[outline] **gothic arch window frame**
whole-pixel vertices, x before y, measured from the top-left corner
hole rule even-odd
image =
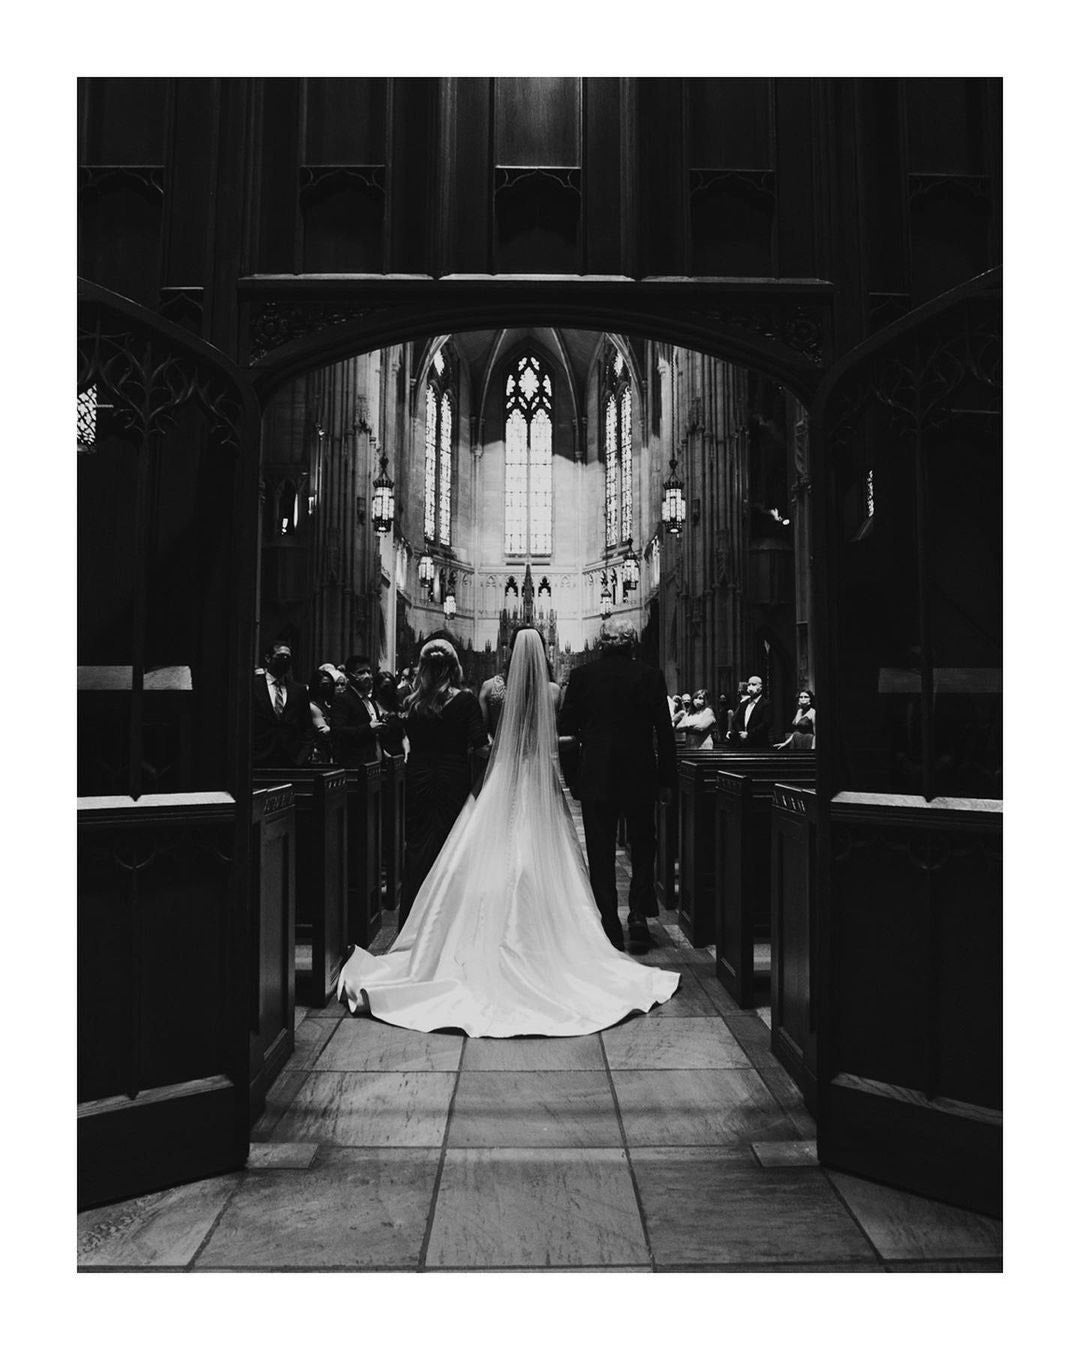
[[[508,364],[503,396],[504,426],[504,554],[507,558],[550,557],[552,552],[554,511],[554,378],[550,367],[540,353],[531,348],[515,355]]]
[[[453,540],[453,498],[457,423],[456,370],[449,350],[444,346],[434,353],[425,381],[424,460],[424,536],[426,542],[450,548]]]
[[[611,550],[619,548],[631,541],[633,533],[634,503],[633,474],[634,469],[633,430],[634,381],[630,365],[616,346],[609,341],[604,358],[601,386],[601,455],[604,466],[604,532],[605,548]]]

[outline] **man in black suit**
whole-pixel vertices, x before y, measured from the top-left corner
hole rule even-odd
[[[370,660],[354,654],[345,662],[346,686],[335,695],[332,707],[331,723],[334,760],[337,765],[355,768],[382,758],[377,733],[382,724],[373,697],[373,669]]]
[[[255,766],[278,767],[291,767],[307,763],[315,736],[307,688],[291,678],[292,652],[288,643],[279,642],[274,644],[264,655],[265,666],[255,671],[252,722],[252,759]]]
[[[632,867],[628,926],[631,950],[653,946],[646,919],[658,914],[654,883],[655,836],[654,803],[657,797],[669,801],[676,782],[675,746],[664,678],[659,671],[634,660],[636,632],[628,621],[608,619],[601,628],[601,655],[596,661],[572,670],[558,717],[559,734],[578,737],[581,753],[572,789],[581,802],[591,885],[605,932],[616,948],[624,949],[623,931],[619,921],[615,871],[616,836],[619,817],[625,815]]]
[[[726,739],[738,748],[757,748],[769,746],[772,741],[772,718],[770,702],[762,697],[763,683],[759,676],[753,674],[747,682],[747,697],[735,712],[731,729]]]

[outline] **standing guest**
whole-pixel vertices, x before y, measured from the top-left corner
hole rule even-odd
[[[331,712],[336,690],[336,670],[331,664],[323,664],[314,671],[308,686],[309,705],[315,735],[309,762],[316,764],[328,764],[332,762],[331,724],[332,718]]]
[[[347,767],[356,768],[381,758],[377,733],[381,726],[381,720],[372,696],[373,690],[372,663],[359,655],[351,655],[346,662],[345,671],[347,682],[345,690],[336,695],[332,708],[332,741],[335,764]]]
[[[397,691],[399,706],[403,707],[405,702],[413,693],[414,673],[412,666],[406,666],[400,671],[397,682]]]
[[[307,762],[313,742],[314,733],[307,689],[291,677],[292,653],[289,643],[280,642],[274,644],[264,655],[265,666],[256,670],[252,714],[252,759],[255,766],[274,767],[293,767]]]
[[[816,715],[812,691],[804,689],[798,693],[795,717],[791,725],[791,731],[785,740],[775,745],[776,749],[791,748],[795,750],[814,750],[816,746]]]
[[[705,689],[699,689],[693,696],[691,711],[681,719],[679,726],[687,735],[687,747],[694,749],[713,749],[713,733],[717,723],[709,692]]]
[[[327,669],[331,671],[335,684],[335,693],[341,693],[346,689],[348,681],[343,666],[331,666],[328,664]]]
[[[373,698],[382,726],[379,740],[384,754],[402,756],[405,752],[405,741],[404,720],[400,707],[397,681],[392,673],[385,671],[375,676],[373,684]]]
[[[469,794],[468,752],[486,743],[478,697],[462,687],[462,669],[453,645],[445,639],[432,639],[421,648],[416,690],[408,706],[405,727],[410,749],[406,773],[405,823],[406,849],[399,926],[403,926],[421,884],[431,868]]]
[[[752,675],[747,682],[747,697],[736,710],[727,739],[740,748],[766,747],[770,742],[771,718],[771,706],[768,700],[762,697],[763,684],[760,676]]]
[[[632,872],[629,894],[628,932],[631,950],[644,950],[654,944],[646,919],[659,914],[654,887],[655,832],[654,805],[657,798],[669,801],[676,782],[675,740],[668,711],[666,685],[661,672],[634,659],[637,633],[627,619],[605,619],[601,627],[599,659],[573,669],[558,720],[559,735],[576,736],[580,743],[580,762],[573,790],[581,802],[591,886],[605,933],[616,948],[624,949],[616,886],[615,853],[619,816],[626,816]]]

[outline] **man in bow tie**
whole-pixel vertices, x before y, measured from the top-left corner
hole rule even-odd
[[[288,643],[278,641],[264,656],[265,666],[256,671],[252,715],[252,756],[254,765],[262,767],[293,767],[307,762],[312,748],[314,730],[306,687],[291,678],[292,652]]]

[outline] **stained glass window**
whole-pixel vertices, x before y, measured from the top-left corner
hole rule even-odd
[[[605,373],[603,410],[604,420],[605,509],[605,544],[611,549],[632,539],[633,520],[632,394],[629,369],[620,353],[611,348]]]
[[[508,377],[506,389],[505,510],[504,545],[506,554],[550,554],[552,543],[553,488],[552,382],[536,356],[521,357]]]
[[[425,467],[425,539],[449,546],[451,542],[454,426],[454,409],[451,395],[452,369],[451,363],[440,350],[433,361],[433,374],[429,377],[426,392]]]

